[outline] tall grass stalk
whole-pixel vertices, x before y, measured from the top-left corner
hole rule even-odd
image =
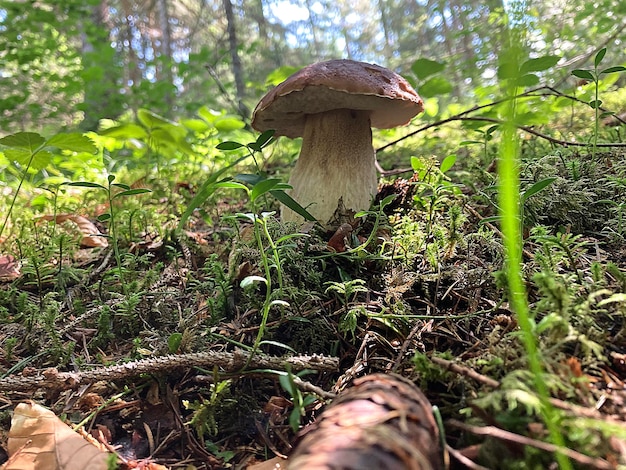
[[[543,417],[552,442],[559,447],[566,447],[557,421],[558,417],[549,400],[549,390],[544,378],[544,374],[535,334],[534,324],[530,316],[528,302],[522,274],[522,247],[519,169],[519,139],[515,124],[517,112],[517,102],[515,98],[518,93],[517,77],[501,82],[507,96],[511,98],[503,112],[505,123],[502,129],[502,141],[499,154],[498,170],[500,180],[499,195],[502,229],[507,258],[506,271],[511,306],[518,319],[527,356],[528,365],[533,375],[536,389],[542,404]],[[518,70],[521,63],[522,47],[526,26],[524,22],[526,5],[523,0],[512,3],[509,15],[509,24],[506,45],[504,52],[507,56],[507,62]],[[567,470],[572,468],[570,460],[561,452],[555,453],[559,468]]]

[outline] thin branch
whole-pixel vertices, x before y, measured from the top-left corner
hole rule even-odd
[[[435,356],[431,356],[430,359],[432,362],[456,373],[462,375],[466,376],[475,380],[489,387],[497,388],[501,385],[498,381],[479,373],[474,370],[464,366],[462,366],[451,361]]]
[[[566,147],[571,146],[587,147],[592,144],[564,140],[555,138],[542,133],[530,127],[522,125],[515,125],[518,129],[546,140],[552,143]],[[464,117],[457,119],[460,121],[481,121],[499,124],[504,124],[504,121],[499,119],[484,117]],[[595,147],[626,147],[626,143],[598,143]]]
[[[408,134],[377,149],[377,153],[383,151],[392,146],[404,140],[434,127],[438,127],[444,124],[456,121],[469,120],[502,123],[503,121],[491,118],[483,117],[470,117],[468,115],[484,109],[493,107],[513,99],[541,97],[544,96],[555,96],[567,98],[580,103],[587,104],[586,102],[576,97],[562,93],[554,88],[549,86],[540,86],[526,91],[513,97],[499,99],[483,105],[475,106],[469,109],[445,119],[440,120],[423,126]],[[526,132],[549,141],[556,144],[564,146],[581,146],[586,147],[592,144],[557,139],[546,135],[527,126],[517,125],[516,127]],[[626,143],[602,143],[596,145],[599,147],[626,147]],[[626,124],[626,121],[618,117],[619,122]],[[384,174],[384,170],[378,165],[379,171]],[[549,91],[549,93],[538,93],[545,90]],[[606,112],[606,108],[600,108],[601,111]]]
[[[614,469],[614,466],[604,459],[591,457],[571,449],[554,445],[554,444],[530,438],[526,436],[520,435],[492,426],[487,426],[481,427],[466,424],[453,419],[446,422],[451,426],[477,435],[486,436],[521,445],[528,446],[554,453],[559,452],[587,468],[603,470],[609,470]]]

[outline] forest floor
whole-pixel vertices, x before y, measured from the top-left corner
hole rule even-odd
[[[516,316],[509,303],[503,270],[505,257],[489,172],[469,185],[448,176],[435,161],[425,161],[422,172],[381,185],[376,209],[339,233],[324,231],[315,226],[283,225],[273,215],[246,216],[247,204],[234,198],[217,201],[212,219],[194,213],[185,233],[176,234],[175,200],[193,189],[183,185],[153,206],[143,205],[141,220],[133,226],[133,207],[118,207],[121,238],[108,240],[108,246],[64,250],[59,236],[81,237],[80,228],[55,218],[26,233],[13,254],[3,253],[0,265],[0,400],[1,441],[5,450],[14,406],[28,399],[44,405],[67,423],[82,424],[87,433],[104,442],[134,469],[140,460],[175,468],[240,468],[290,453],[300,429],[319,418],[326,405],[357,378],[378,372],[399,374],[419,387],[441,417],[440,431],[446,447],[438,453],[453,468],[556,468],[556,457],[545,423],[547,405],[563,437],[563,452],[575,468],[617,468],[626,463],[626,155],[622,152],[591,155],[559,151],[524,165],[522,172],[524,246],[522,271],[526,285],[533,331],[544,372],[541,382],[550,394],[549,406],[541,400]],[[151,229],[153,220],[167,220],[159,230]],[[45,244],[57,247],[43,256]]]

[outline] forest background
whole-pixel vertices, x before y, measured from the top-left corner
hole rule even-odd
[[[439,310],[437,335],[429,335],[424,351],[451,351],[458,358],[485,332],[482,320],[501,311],[514,330],[498,275],[503,268],[500,194],[511,192],[510,225],[520,230],[534,252],[524,251],[533,318],[541,319],[538,332],[526,327],[526,336],[538,339],[546,368],[572,389],[567,398],[578,397],[579,388],[561,366],[566,356],[578,354],[587,370],[598,371],[611,356],[598,353],[624,347],[625,168],[622,150],[626,100],[626,3],[622,0],[471,1],[447,0],[215,0],[0,0],[0,244],[9,252],[1,265],[14,285],[0,291],[0,323],[18,327],[2,345],[9,369],[111,362],[214,348],[214,329],[256,352],[262,339],[273,334],[271,347],[288,345],[292,350],[358,359],[375,319],[393,313],[380,323],[404,339],[411,315]],[[351,249],[330,247],[320,237],[321,255],[315,258],[285,242],[292,239],[262,210],[278,208],[262,198],[286,180],[299,143],[257,134],[250,127],[251,112],[262,95],[304,65],[334,57],[379,63],[398,72],[413,84],[425,101],[425,111],[406,128],[374,132],[379,161],[386,169],[409,168],[415,179],[406,184],[407,207],[396,210],[393,235],[380,247],[373,243],[388,195],[368,214],[376,223],[361,227],[372,232]],[[190,388],[181,394],[186,419],[209,410],[210,419],[197,428],[198,437],[214,436],[225,462],[239,445],[240,432],[231,432],[225,422],[232,418],[238,431],[276,388],[268,383],[266,393],[250,393],[250,406],[235,416],[225,403],[196,403]],[[515,335],[497,337],[486,334],[484,357],[469,358],[470,366],[499,378],[513,377],[508,386],[517,391],[526,368]],[[594,433],[580,437],[573,419],[564,430],[568,447],[603,457],[611,453]],[[278,306],[325,326],[312,335],[308,323],[290,339],[281,328],[291,320],[281,312],[270,334],[264,328]],[[70,244],[57,228],[70,214],[97,220],[95,231],[74,235]],[[80,323],[91,327],[93,342],[83,347],[61,335]],[[232,213],[254,224],[258,252],[250,249]],[[294,405],[288,420],[294,435],[314,399]],[[379,266],[387,242],[400,252],[405,265]],[[468,389],[460,384],[443,415],[457,416]],[[510,180],[500,180],[492,162],[505,162],[508,132]],[[80,246],[111,246],[115,262],[108,256],[93,269],[102,251],[75,250]],[[590,300],[608,295],[616,291],[609,314]],[[244,381],[235,381],[230,392],[241,403],[247,392]],[[152,294],[169,282],[168,302],[154,303]],[[469,233],[486,251],[470,254]],[[599,398],[588,393],[579,402],[592,409]],[[254,282],[265,282],[265,301],[256,294]],[[453,320],[466,308],[470,326]],[[506,45],[507,30],[521,41]],[[614,410],[624,420],[621,395]],[[283,384],[296,403],[300,393]],[[411,363],[420,370],[422,356],[416,354]],[[516,421],[516,432],[526,431],[525,421]],[[520,96],[513,111],[507,96]],[[231,179],[226,172],[253,171]],[[257,446],[255,458],[265,454],[265,444]],[[486,394],[485,410],[497,402]],[[600,239],[607,259],[598,258]],[[501,365],[505,352],[516,359]],[[492,344],[504,349],[491,355]]]
[[[100,119],[133,120],[141,107],[168,118],[193,117],[201,107],[238,115],[245,121],[262,93],[298,68],[316,61],[341,58],[375,62],[399,72],[415,85],[427,101],[427,119],[445,113],[447,104],[471,104],[495,92],[505,5],[501,0],[476,1],[338,0],[217,0],[99,0],[0,1],[0,129],[5,133],[27,130],[43,132],[79,126],[83,130],[97,130]],[[608,45],[606,64],[618,64],[626,61],[625,29],[626,5],[620,1],[549,0],[529,2],[523,18],[528,35],[525,53],[530,57],[555,56],[560,59],[548,76],[541,76],[542,84],[557,85],[565,92],[574,90],[579,83],[569,72],[588,65],[597,51]],[[440,66],[424,68],[424,62],[416,64],[419,59],[437,62]]]

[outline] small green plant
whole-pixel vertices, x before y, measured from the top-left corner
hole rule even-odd
[[[229,380],[220,380],[215,376],[216,382],[210,385],[210,395],[209,399],[201,398],[192,402],[185,400],[182,401],[184,407],[193,412],[188,424],[192,425],[195,429],[199,440],[203,442],[206,435],[213,437],[217,435],[218,429],[216,418],[216,413],[217,409],[226,397],[231,381]]]
[[[279,381],[282,387],[292,398],[293,409],[289,416],[289,422],[290,426],[294,432],[297,432],[300,426],[301,419],[306,413],[306,408],[312,404],[318,399],[314,394],[303,394],[296,384],[292,373],[289,369],[288,371],[279,375]],[[304,370],[295,375],[299,378],[307,374],[313,373],[313,371],[308,370]]]
[[[479,145],[482,147],[483,153],[483,158],[485,162],[490,161],[488,149],[488,144],[493,140],[495,131],[499,128],[499,125],[493,125],[484,130],[479,128],[473,130],[480,136],[481,140],[465,140],[460,142],[458,146]]]
[[[576,69],[572,71],[572,75],[582,79],[591,81],[594,85],[594,99],[587,103],[594,110],[595,114],[592,153],[595,158],[596,153],[599,130],[600,119],[614,113],[606,112],[600,113],[603,101],[599,98],[599,84],[603,74],[604,75],[626,71],[626,67],[622,66],[612,66],[601,70],[599,67],[607,52],[607,48],[605,47],[598,51],[594,59],[594,65],[593,69]]]
[[[426,233],[430,235],[434,218],[434,213],[444,207],[453,195],[458,195],[460,191],[457,185],[453,184],[445,174],[452,168],[456,161],[456,155],[448,155],[440,164],[434,159],[426,159],[415,157],[411,157],[411,165],[418,179],[416,184],[417,188],[413,200],[416,208],[427,212],[427,226]]]
[[[344,311],[343,316],[339,323],[340,330],[346,332],[350,332],[353,337],[356,330],[358,316],[364,313],[364,309],[360,307],[352,308],[350,306],[354,301],[358,293],[364,293],[369,291],[365,281],[361,279],[354,279],[341,282],[330,281],[326,283],[327,287],[324,293],[333,293],[342,305]]]
[[[0,146],[7,147],[3,152],[8,160],[14,162],[22,171],[18,185],[0,228],[0,236],[1,238],[15,205],[16,200],[24,182],[29,174],[40,171],[50,165],[53,161],[54,156],[60,154],[64,151],[95,154],[97,150],[90,138],[78,133],[59,133],[47,139],[36,133],[28,132],[21,132],[0,138]]]
[[[524,77],[522,59],[524,53],[523,48],[527,41],[525,21],[527,4],[520,1],[511,3],[508,15],[509,24],[505,32],[505,54],[501,58],[501,64],[506,63],[511,73],[501,81],[501,86],[504,94],[508,99],[502,113],[504,123],[502,129],[502,144],[500,149],[498,166],[499,182],[499,202],[506,257],[505,269],[510,305],[516,315],[521,331],[521,339],[525,347],[529,371],[537,394],[542,416],[548,430],[550,439],[557,447],[564,448],[564,438],[558,425],[558,415],[549,401],[550,390],[545,378],[541,355],[534,332],[533,322],[529,312],[528,298],[521,270],[523,241],[520,226],[521,215],[519,169],[520,144],[517,132],[516,120],[519,114],[517,99],[520,82]],[[557,450],[555,457],[561,469],[571,469],[572,465],[567,456]]]
[[[109,223],[110,232],[108,236],[112,244],[117,266],[118,275],[124,295],[128,297],[129,293],[128,286],[125,281],[123,271],[123,265],[121,256],[119,238],[114,201],[117,199],[152,192],[148,189],[144,188],[136,188],[132,189],[129,185],[121,183],[115,183],[115,175],[109,175],[107,179],[108,184],[105,186],[98,183],[88,182],[75,182],[65,183],[69,186],[98,189],[104,191],[107,197],[109,211],[97,217],[99,221]]]

